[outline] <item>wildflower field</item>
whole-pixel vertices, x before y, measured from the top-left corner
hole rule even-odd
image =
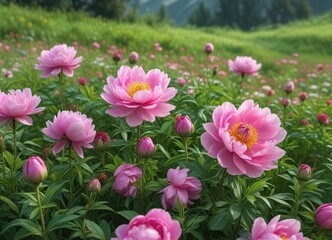
[[[332,19],[329,15],[309,21],[247,33],[232,30],[175,28],[163,25],[150,26],[110,22],[90,18],[82,13],[49,13],[12,6],[0,7],[0,239],[116,239],[123,240],[232,239],[271,240],[332,239],[332,131],[330,123],[332,104],[331,88],[332,80]]]

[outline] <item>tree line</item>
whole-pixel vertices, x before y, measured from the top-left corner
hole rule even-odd
[[[307,0],[218,0],[219,6],[215,12],[211,11],[207,5],[202,1],[197,9],[193,11],[188,20],[189,24],[201,27],[214,25],[217,26],[225,26],[242,29],[243,30],[249,30],[258,26],[270,24],[286,23],[295,20],[302,19],[306,19],[310,17],[312,13],[311,7]]]

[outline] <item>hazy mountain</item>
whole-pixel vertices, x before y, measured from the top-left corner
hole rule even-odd
[[[196,10],[201,2],[204,2],[205,5],[208,6],[212,15],[219,7],[219,0],[131,0],[128,6],[129,9],[136,5],[138,8],[140,16],[146,13],[158,13],[163,3],[167,9],[168,16],[171,21],[178,25],[182,25],[187,23],[188,18],[194,10]],[[319,15],[331,10],[332,8],[332,0],[309,0],[314,15]],[[263,0],[260,4],[262,9],[266,9],[270,4],[271,0]],[[264,15],[264,13],[261,14]]]

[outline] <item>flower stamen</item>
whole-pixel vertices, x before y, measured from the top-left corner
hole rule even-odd
[[[258,139],[258,135],[256,130],[252,125],[239,122],[239,123],[234,124],[232,128],[229,131],[230,136],[234,137],[236,141],[238,141],[246,145],[248,149],[252,147],[253,145],[257,143]]]
[[[151,90],[151,88],[149,84],[148,83],[144,83],[136,81],[131,83],[130,83],[127,90],[128,95],[129,95],[132,99],[134,95],[137,91],[146,90]]]

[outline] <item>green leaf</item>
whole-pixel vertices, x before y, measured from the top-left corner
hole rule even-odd
[[[151,181],[147,183],[144,187],[145,189],[149,191],[156,192],[160,191],[163,187],[163,185],[159,182],[155,181]]]
[[[70,228],[67,224],[67,223],[72,221],[80,217],[79,215],[75,215],[72,214],[68,215],[64,215],[66,216],[60,215],[55,215],[49,222],[46,228],[46,232],[49,233],[57,229],[62,228]]]
[[[137,212],[130,210],[123,210],[121,211],[115,212],[128,220],[130,220],[136,216],[139,215]]]
[[[232,215],[232,219],[234,220],[238,218],[241,214],[242,209],[240,205],[238,204],[240,203],[238,203],[234,202],[236,203],[232,203],[229,208],[230,214]]]
[[[0,196],[0,200],[1,200],[7,204],[12,210],[16,212],[17,215],[19,215],[19,209],[17,207],[14,202],[13,202],[9,199],[3,196]]]
[[[109,202],[105,201],[101,201],[99,202],[95,202],[91,205],[90,210],[104,210],[114,212],[114,210],[108,206],[104,204],[106,204]]]
[[[169,155],[168,151],[165,150],[162,145],[159,144],[157,145],[158,147],[162,152],[163,154],[164,152],[164,155],[168,158],[166,159],[170,159],[170,153]]]
[[[63,185],[68,181],[64,181],[64,182],[57,183],[53,183],[50,185],[48,187],[45,193],[43,198],[41,200],[43,206],[49,203],[50,203],[50,201],[54,200],[57,196],[62,190]]]
[[[209,229],[213,231],[221,231],[227,227],[231,222],[232,221],[232,217],[229,212],[227,208],[222,208],[224,209],[220,209],[216,214],[212,216],[210,221],[209,222]]]
[[[254,195],[255,193],[260,191],[263,190],[264,187],[268,187],[268,186],[267,182],[271,179],[269,178],[266,178],[262,179],[256,182],[249,187],[247,191],[247,195]]]
[[[95,222],[85,219],[85,224],[88,229],[91,232],[86,236],[90,238],[95,238],[101,240],[106,240],[106,237],[103,231],[100,226],[98,226]]]
[[[106,222],[108,221],[102,220],[99,223],[99,225],[102,229],[105,235],[106,239],[110,239],[111,237],[111,230],[110,223]]]
[[[0,234],[1,235],[5,232],[10,228],[11,228],[15,226],[20,226],[18,227],[23,228],[26,230],[30,233],[30,235],[42,236],[42,233],[39,225],[38,225],[34,222],[30,220],[22,219],[16,219],[12,221],[4,228],[4,229]]]

